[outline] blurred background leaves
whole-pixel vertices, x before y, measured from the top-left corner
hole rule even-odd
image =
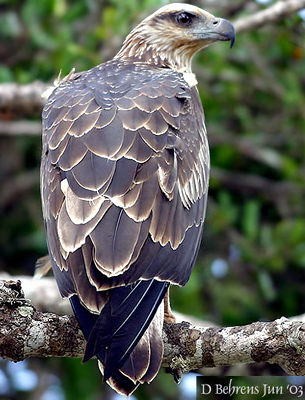
[[[223,325],[237,325],[305,313],[305,214],[304,210],[305,178],[305,53],[304,45],[305,23],[300,13],[252,32],[238,35],[235,46],[232,50],[222,42],[197,55],[194,67],[205,112],[211,150],[212,167],[209,200],[203,240],[196,267],[186,288],[172,288],[172,304],[175,310]],[[60,69],[65,76],[74,66],[78,72],[90,68],[113,57],[128,32],[150,12],[168,2],[157,0],[74,0],[0,0],[0,83],[13,82],[23,84],[35,81],[52,82],[57,76]],[[0,209],[0,270],[15,274],[32,274],[36,259],[47,253],[40,203],[39,187],[40,137],[0,135],[0,182],[1,186]],[[32,360],[24,364],[24,370],[33,371],[38,378],[31,389],[22,388],[12,381],[9,363],[0,362],[0,399],[79,399],[116,399],[110,391],[103,385],[95,361],[82,366],[79,360],[55,360]],[[234,0],[206,0],[189,2],[233,21],[274,3],[274,1]],[[134,396],[139,399],[187,399],[187,394],[179,392],[171,377],[161,372],[155,382],[137,391]],[[39,122],[40,116],[24,115],[21,110],[16,114],[0,112],[0,121],[13,121],[23,118]],[[267,369],[267,373],[281,374],[279,370]],[[243,370],[244,375],[251,374],[248,370]]]

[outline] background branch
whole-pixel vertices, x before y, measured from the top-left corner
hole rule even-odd
[[[237,33],[249,32],[259,28],[267,24],[273,23],[281,20],[292,14],[293,14],[302,9],[305,8],[305,0],[287,0],[285,1],[279,1],[266,9],[258,12],[247,17],[243,17],[234,22],[234,26]]]
[[[0,85],[0,113],[9,113],[15,116],[22,115],[35,115],[40,114],[44,104],[46,100],[41,96],[47,89],[51,85],[48,85],[38,81],[29,84],[23,85],[12,83],[5,83]]]
[[[305,375],[305,324],[300,321],[290,321],[284,317],[272,322],[257,322],[244,326],[223,328],[194,326],[187,322],[172,324],[164,323],[164,351],[163,366],[173,369],[181,368],[183,373],[203,367],[209,367],[266,361],[279,364],[288,374]],[[74,316],[61,316],[51,313],[44,313],[36,310],[29,301],[24,298],[20,281],[0,281],[0,356],[8,360],[19,361],[29,357],[46,357],[50,356],[65,357],[82,357],[84,353],[85,341]]]
[[[13,83],[0,84],[0,114],[9,112],[16,116],[21,115],[39,115],[46,100],[40,96],[51,86],[38,81],[32,83],[25,85],[20,85]],[[241,17],[233,23],[237,33],[249,32],[259,28],[267,24],[276,22],[285,18],[290,15],[294,14],[305,7],[305,0],[288,0],[284,1],[279,1],[267,8],[246,17]],[[38,127],[33,124],[33,128],[26,124],[24,127],[16,126],[18,132],[25,134],[38,134]],[[6,126],[8,134],[15,134],[14,129]],[[0,126],[0,135],[4,132],[5,125]]]
[[[31,121],[26,120],[10,121],[1,121],[0,119],[0,135],[18,136],[25,135],[36,136],[41,135],[41,122]],[[43,102],[42,101],[39,107],[39,113],[43,106]],[[1,84],[0,86],[0,91],[1,89]]]

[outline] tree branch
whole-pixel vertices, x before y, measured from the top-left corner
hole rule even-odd
[[[85,342],[76,320],[73,316],[59,316],[55,314],[39,312],[32,306],[30,301],[24,298],[20,281],[0,281],[0,356],[5,359],[17,362],[29,357],[46,357],[50,356],[67,357],[80,357],[85,348]]]
[[[305,188],[300,184],[295,184],[288,181],[280,182],[273,181],[269,179],[262,177],[258,175],[241,173],[236,171],[232,172],[222,169],[214,167],[211,174],[211,178],[220,181],[224,187],[228,187],[231,189],[236,189],[242,192],[261,192],[276,202],[280,200],[279,197],[281,197],[281,199],[286,198],[293,193],[305,193]]]
[[[165,322],[163,331],[164,341],[164,351],[163,366],[173,369],[181,368],[183,373],[203,367],[209,367],[266,361],[279,364],[288,374],[299,375],[305,375],[305,323],[298,321],[290,321],[284,317],[272,322],[256,322],[246,326],[222,328],[194,326],[187,322],[171,324]],[[50,356],[65,357],[82,357],[84,353],[85,341],[74,316],[59,316],[55,314],[39,312],[24,298],[20,281],[0,281],[0,356],[8,360],[19,361],[29,357],[46,357]]]
[[[243,17],[234,22],[234,26],[237,33],[249,32],[259,28],[267,24],[273,23],[281,20],[290,15],[294,14],[299,11],[305,8],[305,0],[286,0],[284,1],[279,1],[267,8],[258,12],[247,17]]]
[[[41,122],[31,121],[26,120],[12,121],[1,121],[0,119],[0,135],[19,136],[23,135],[36,136],[41,135],[41,129],[42,131]],[[40,107],[39,109],[39,113],[41,111]],[[1,84],[0,86],[0,91],[1,89]],[[43,104],[41,104],[42,108]]]
[[[0,85],[0,113],[9,113],[14,115],[35,115],[40,114],[43,107],[45,103],[46,99],[42,98],[42,94],[51,86],[38,81],[25,85],[20,85],[13,83],[5,83]]]

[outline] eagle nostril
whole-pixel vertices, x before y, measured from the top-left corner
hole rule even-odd
[[[220,20],[218,19],[214,19],[212,22],[213,25],[217,25],[218,24]]]

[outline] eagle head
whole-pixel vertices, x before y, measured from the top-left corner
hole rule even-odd
[[[218,18],[207,12],[195,6],[187,4],[174,3],[161,8],[141,22],[127,37],[121,49],[116,57],[131,58],[161,66],[171,67],[175,69],[180,69],[191,70],[191,61],[194,54],[201,49],[217,41],[231,41],[231,48],[235,41],[235,31],[233,25],[225,19]]]

